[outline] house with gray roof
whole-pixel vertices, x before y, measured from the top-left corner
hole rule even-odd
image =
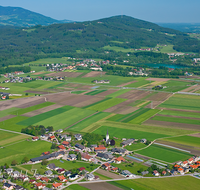
[[[123,147],[128,145],[132,145],[133,142],[134,144],[135,139],[133,138],[126,140],[121,143],[121,144]]]

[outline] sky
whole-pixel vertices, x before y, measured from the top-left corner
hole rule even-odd
[[[21,7],[50,17],[59,20],[64,20],[64,19],[76,21],[83,21],[94,20],[108,17],[118,15],[125,15],[134,17],[139,19],[156,23],[200,23],[200,13],[199,15],[200,0],[169,0],[165,1],[161,0],[99,0],[101,1],[93,0],[0,0],[0,6],[6,6]]]

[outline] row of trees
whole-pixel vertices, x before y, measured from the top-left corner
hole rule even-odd
[[[23,133],[36,136],[45,134],[46,133],[46,129],[49,131],[52,132],[50,131],[54,131],[54,128],[51,126],[47,126],[49,127],[45,128],[43,125],[31,126],[33,125],[29,126],[25,128],[24,127],[21,131],[21,133]]]

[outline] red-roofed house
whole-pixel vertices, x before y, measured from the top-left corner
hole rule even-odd
[[[49,140],[53,141],[55,138],[55,136],[51,136],[50,135]]]
[[[91,157],[92,158],[89,154],[85,153],[82,153],[81,155],[81,159],[85,161],[91,161]]]
[[[184,174],[184,169],[180,168],[178,168],[178,172],[181,174]]]
[[[162,175],[166,175],[168,173],[166,171],[162,171]]]
[[[102,166],[102,168],[109,169],[111,165],[108,163],[104,163]]]
[[[81,172],[86,169],[83,167],[81,167],[77,169]]]
[[[125,159],[121,156],[117,158],[116,157],[115,162],[116,164],[120,164],[121,162],[125,162]]]
[[[37,189],[43,189],[46,185],[42,183],[36,183],[35,186]]]
[[[159,176],[160,175],[158,171],[156,170],[154,170],[153,173],[154,176]]]
[[[47,184],[50,179],[46,177],[42,177],[39,179],[43,182],[47,182]]]
[[[63,146],[65,145],[59,145],[58,148],[62,150],[66,150],[67,149]]]
[[[102,147],[99,146],[94,148],[95,152],[101,152],[106,151],[106,149],[103,145]]]
[[[58,176],[58,179],[63,182],[67,182],[67,179],[62,175],[63,176]]]
[[[185,167],[189,164],[187,163],[189,162],[185,161],[183,162],[182,162],[181,166]]]
[[[53,183],[53,188],[56,189],[62,187],[62,183]]]
[[[195,159],[191,158],[189,159],[188,160],[189,165],[190,164],[194,162],[194,160]]]
[[[39,139],[39,137],[35,136],[33,138],[32,136],[32,141],[38,141]]]
[[[63,174],[65,171],[65,169],[61,168],[56,171],[60,174]]]
[[[71,145],[70,144],[68,141],[64,141],[63,140],[62,145],[67,146]]]
[[[115,168],[111,168],[111,171],[116,172],[118,171],[118,167],[113,167]]]

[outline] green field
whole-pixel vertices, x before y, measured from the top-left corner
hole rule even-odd
[[[52,110],[51,111],[40,114],[26,119],[16,124],[27,126],[30,125],[34,125],[32,124],[37,123],[44,120],[60,114],[70,110],[74,108],[75,107],[69,106],[63,106],[63,107]]]
[[[109,99],[105,101],[95,105],[89,107],[86,109],[98,111],[102,111],[114,106],[125,101],[126,101],[126,99],[116,98],[111,98],[113,99]]]
[[[106,90],[96,90],[89,92],[84,95],[96,95],[103,92],[108,91]]]
[[[108,118],[107,120],[109,121],[113,121],[117,122],[121,120],[121,119],[125,116],[121,114],[117,114],[113,116]]]
[[[23,109],[15,110],[17,111],[10,112],[10,114],[15,115],[21,115],[25,113],[37,110],[54,104],[56,103],[49,102],[45,102],[40,104],[39,104],[29,107]]]
[[[134,50],[130,49],[126,49],[122,47],[114,46],[107,45],[107,46],[102,47],[106,50],[111,50],[115,51],[120,52],[120,51],[126,53],[130,52],[134,52]]]
[[[159,105],[159,107],[170,108],[178,109],[191,110],[200,110],[200,98],[199,96],[183,95],[181,95],[177,94],[173,96],[163,103]]]
[[[151,83],[147,80],[141,80],[139,81],[128,85],[125,87],[133,87],[137,88],[144,85],[149,84]]]
[[[4,117],[11,114],[11,113],[21,109],[22,108],[17,108],[13,107],[2,111],[0,111],[0,118]]]
[[[70,93],[75,94],[82,94],[83,92],[87,92],[83,90],[84,91],[73,91]]]
[[[196,190],[200,189],[200,186],[199,179],[195,178],[191,176],[183,176],[179,177],[161,178],[151,178],[147,179],[147,178],[140,179],[128,180],[119,181],[107,182],[118,187],[125,190],[129,190],[133,189],[138,190],[145,190],[149,189],[154,190],[191,190],[191,189]]]
[[[73,184],[75,185],[70,185],[70,186],[65,189],[67,190],[89,190],[89,189],[81,186],[77,184]]]
[[[199,137],[187,136],[186,135],[184,136],[175,137],[163,139],[165,141],[167,141],[177,143],[184,145],[186,145],[196,147],[200,147],[200,139]]]
[[[76,131],[80,131],[94,123],[97,122],[102,119],[110,115],[112,113],[100,112],[84,120],[73,126],[69,128],[69,130]]]
[[[104,135],[106,135],[107,129],[111,137],[126,138],[131,138],[140,139],[145,138],[149,140],[152,140],[163,137],[167,137],[169,135],[154,133],[148,132],[136,130],[129,129],[123,128],[117,128],[106,126],[101,126],[92,133],[94,133]]]
[[[155,146],[154,144],[149,147],[145,149],[137,151],[137,153],[153,158],[165,161],[171,163],[176,162],[182,160],[182,161],[186,160],[192,156],[191,154],[184,152],[179,151],[174,149],[171,149],[169,148],[156,145]]]
[[[53,126],[55,130],[59,129],[63,129],[69,126],[94,113],[95,113],[94,111],[90,110],[86,110],[79,108],[72,108],[74,109],[70,109],[70,110],[63,113],[59,114],[55,116],[53,116],[47,119],[45,119],[39,122],[35,123],[35,125]]]
[[[7,147],[0,149],[0,165],[2,165],[6,163],[11,164],[11,163],[14,159],[19,162],[21,162],[24,157],[32,158],[40,156],[42,152],[50,150],[51,144],[47,142],[43,141],[38,141],[34,142],[30,140],[31,141],[26,141],[20,142],[16,144],[11,145]]]
[[[159,46],[160,52],[163,53],[176,53],[177,51],[173,49],[173,46],[175,45],[168,45],[166,46]]]
[[[140,143],[135,143],[129,146],[126,146],[126,149],[130,151],[132,151],[140,149],[145,147],[148,146],[143,143],[138,142]]]
[[[156,116],[154,117],[150,120],[165,121],[169,122],[182,123],[189,124],[200,125],[200,120],[187,119],[181,118],[172,117],[160,116]]]
[[[200,114],[195,112],[180,111],[166,110],[164,110],[159,113],[159,114],[163,115],[176,116],[188,117],[195,118],[200,118]]]
[[[106,96],[107,97],[115,98],[127,92],[131,91],[131,89],[121,89],[123,90],[119,90],[113,93]]]

